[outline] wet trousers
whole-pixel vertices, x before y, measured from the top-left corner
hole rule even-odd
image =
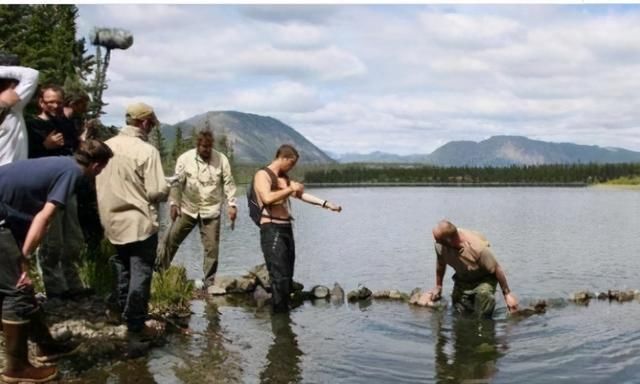
[[[495,296],[497,281],[495,276],[489,276],[481,280],[473,282],[458,281],[454,274],[454,286],[452,294],[452,301],[455,309],[461,313],[472,314],[479,317],[490,318],[492,315],[496,305]]]
[[[0,303],[2,310],[1,316],[3,322],[17,324],[29,323],[29,318],[40,308],[35,297],[35,292],[32,286],[16,288],[16,284],[20,278],[21,272],[20,262],[21,262],[22,253],[11,231],[7,228],[0,226]]]
[[[261,246],[271,281],[272,303],[274,312],[285,312],[289,310],[290,295],[292,288],[295,258],[295,248],[292,228],[290,224],[285,224],[265,223],[260,226]]]

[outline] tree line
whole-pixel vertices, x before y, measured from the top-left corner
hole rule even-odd
[[[606,164],[588,163],[590,164],[566,164],[532,165],[501,167],[446,167],[427,165],[399,165],[345,164],[317,169],[308,169],[304,174],[304,182],[309,183],[444,183],[459,184],[510,183],[533,184],[590,184],[607,182],[616,179],[627,178],[631,179],[640,175],[640,163],[628,163]]]

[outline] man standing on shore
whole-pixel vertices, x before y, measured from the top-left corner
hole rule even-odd
[[[290,293],[292,288],[295,258],[295,248],[292,227],[292,218],[290,214],[290,197],[295,197],[306,203],[317,205],[335,212],[340,212],[342,208],[326,200],[321,199],[304,192],[304,185],[294,181],[290,181],[287,173],[293,169],[299,158],[299,154],[293,146],[284,144],[278,149],[275,158],[268,166],[261,169],[255,174],[253,186],[261,212],[260,225],[261,246],[271,281],[272,303],[274,312],[285,312],[289,310]]]
[[[205,287],[213,284],[218,264],[222,204],[226,199],[228,219],[233,223],[237,215],[237,210],[235,194],[236,188],[229,161],[225,155],[213,149],[214,139],[212,132],[205,130],[198,133],[196,148],[187,151],[178,157],[175,169],[175,175],[178,179],[176,184],[172,187],[170,200],[172,224],[167,235],[166,243],[161,245],[159,249],[159,266],[164,269],[168,268],[180,245],[197,224],[198,225],[204,252],[203,261],[204,283]]]
[[[512,312],[518,309],[518,301],[511,291],[508,285],[506,275],[492,253],[489,242],[479,233],[465,229],[459,228],[447,220],[441,220],[432,231],[435,242],[435,250],[437,255],[436,272],[436,286],[431,292],[431,300],[438,300],[441,296],[443,281],[447,265],[451,266],[456,272],[453,277],[454,285],[452,296],[452,300],[455,307],[459,312],[472,313],[479,317],[491,317],[495,307],[495,296],[496,284],[500,284],[508,310]]]
[[[167,200],[169,188],[165,180],[160,155],[157,149],[147,142],[148,135],[158,122],[152,107],[143,103],[133,103],[126,108],[126,125],[118,135],[105,142],[114,151],[114,157],[101,175],[96,178],[98,205],[101,221],[108,239],[116,248],[117,254],[112,260],[117,280],[117,290],[114,294],[115,304],[122,313],[132,336],[151,337],[160,335],[164,330],[161,323],[148,319],[148,305],[150,297],[151,282],[158,241],[158,204]]]
[[[42,272],[42,278],[46,293],[48,299],[78,299],[91,295],[94,290],[84,287],[80,279],[77,265],[80,254],[85,244],[82,229],[79,221],[77,195],[73,194],[70,198],[62,212],[53,219],[49,230],[38,250],[37,254]],[[63,89],[56,85],[46,85],[41,87],[38,102],[40,113],[36,116],[27,120],[27,126],[29,134],[29,158],[36,158],[55,156],[64,156],[71,157],[80,144],[79,134],[76,130],[73,122],[64,115],[63,104],[65,95]]]

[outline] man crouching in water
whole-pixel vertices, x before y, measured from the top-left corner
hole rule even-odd
[[[437,256],[436,279],[436,286],[431,292],[431,300],[438,300],[441,296],[443,280],[448,264],[457,272],[453,275],[454,285],[452,296],[452,301],[457,311],[465,313],[472,313],[480,317],[491,317],[495,307],[495,292],[497,283],[500,284],[508,310],[512,312],[518,310],[518,301],[509,288],[505,274],[495,258],[485,237],[479,233],[465,229],[458,228],[449,221],[441,220],[432,231],[435,242],[435,249]]]
[[[326,208],[339,213],[342,208],[326,200],[321,199],[304,192],[304,185],[294,181],[290,181],[287,173],[294,168],[299,157],[297,150],[292,145],[282,145],[277,151],[275,158],[268,166],[261,169],[254,176],[254,189],[262,212],[260,222],[261,245],[271,282],[273,312],[286,312],[289,308],[289,302],[293,279],[295,256],[295,249],[291,221],[289,197],[294,197],[308,203]]]

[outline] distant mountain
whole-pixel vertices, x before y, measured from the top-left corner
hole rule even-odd
[[[233,144],[234,158],[238,163],[253,164],[267,164],[272,160],[278,147],[283,144],[291,144],[301,153],[300,163],[307,164],[323,164],[336,162],[299,133],[289,126],[271,117],[233,111],[213,111],[195,116],[173,125],[161,125],[161,131],[167,142],[172,143],[175,139],[175,133],[178,126],[182,129],[183,137],[189,137],[194,129],[198,131],[204,128],[207,120],[215,135],[225,134]]]
[[[426,162],[434,165],[451,166],[494,166],[525,165],[584,163],[607,163],[640,162],[640,153],[620,148],[605,148],[597,146],[580,145],[571,143],[556,143],[534,140],[521,136],[494,136],[481,142],[465,141],[455,141],[447,143],[434,151],[427,157]]]
[[[569,143],[556,143],[534,140],[521,136],[494,136],[481,142],[467,141],[452,141],[438,148],[430,154],[416,154],[404,156],[381,152],[374,152],[367,154],[348,154],[334,155],[335,159],[341,163],[361,162],[366,163],[409,163],[430,164],[442,166],[501,166],[522,165],[586,163],[607,163],[640,162],[640,152],[617,148],[607,148]]]

